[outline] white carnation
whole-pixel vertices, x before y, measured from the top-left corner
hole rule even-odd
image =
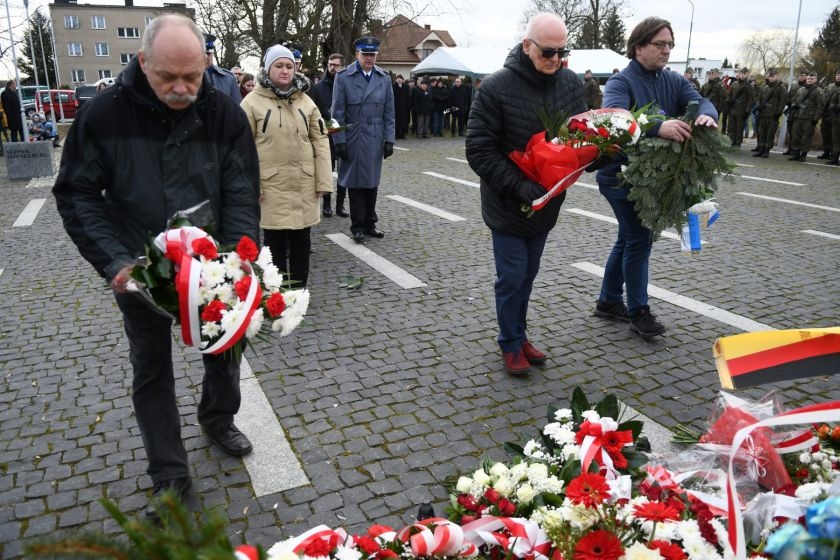
[[[246,330],[245,336],[249,339],[254,338],[261,329],[264,319],[264,314],[261,309],[257,309],[252,315]]]
[[[651,549],[642,543],[636,542],[625,549],[624,553],[623,560],[664,560],[658,550]]]
[[[201,279],[205,286],[211,288],[225,281],[226,275],[226,268],[223,263],[216,261],[210,261],[203,264],[201,270]]]

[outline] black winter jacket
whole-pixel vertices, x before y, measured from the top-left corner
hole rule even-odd
[[[483,220],[489,228],[500,233],[528,237],[547,233],[555,226],[565,193],[556,197],[529,218],[521,209],[528,190],[534,185],[508,156],[513,150],[523,151],[531,137],[544,128],[539,117],[540,111],[546,111],[549,115],[561,113],[570,116],[587,111],[581,79],[566,67],[551,75],[545,75],[536,70],[520,44],[512,49],[502,69],[487,77],[478,89],[470,111],[466,141],[466,154],[469,164],[479,177]]]
[[[65,228],[84,258],[109,281],[126,265],[142,254],[149,238],[163,231],[172,215],[206,200],[210,201],[215,219],[213,235],[219,243],[235,245],[244,234],[259,241],[259,164],[253,137],[244,112],[227,95],[217,92],[205,77],[197,101],[187,109],[180,111],[169,110],[155,95],[139,66],[137,58],[133,58],[111,88],[84,104],[69,131],[64,146],[59,173],[53,191]]]

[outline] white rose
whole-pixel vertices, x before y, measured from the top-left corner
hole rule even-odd
[[[499,492],[499,494],[508,498],[513,489],[511,484],[507,477],[501,477],[493,484],[493,488]]]
[[[486,473],[485,473],[483,469],[479,469],[474,472],[472,477],[475,484],[482,486],[488,485],[490,481],[490,476]]]
[[[529,504],[533,500],[537,493],[532,486],[526,483],[520,486],[517,490],[516,495],[521,504]]]
[[[456,490],[460,493],[464,494],[469,492],[472,485],[473,480],[467,477],[461,476],[458,480],[456,486]]]
[[[500,462],[496,462],[490,469],[490,474],[496,476],[501,476],[507,473],[508,469],[506,465]]]
[[[548,477],[548,469],[547,465],[540,463],[533,463],[528,466],[528,479],[532,481],[538,481],[544,479]]]

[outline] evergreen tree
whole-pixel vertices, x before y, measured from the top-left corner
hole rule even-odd
[[[35,85],[35,72],[37,69],[37,80],[40,85],[47,85],[48,81],[51,88],[56,88],[55,69],[53,62],[53,56],[49,20],[37,10],[30,18],[29,25],[24,31],[22,44],[17,62],[19,71],[29,77],[22,80],[22,84]],[[46,59],[47,69],[43,68]]]
[[[838,63],[840,63],[840,7],[835,7],[828,17],[825,23],[810,48],[810,57],[813,62],[813,67],[817,72],[820,77],[827,77],[833,84],[835,72],[838,70]]]
[[[721,67],[724,68],[730,68],[732,67],[730,62],[729,61],[727,56],[723,61]]]
[[[622,19],[617,12],[617,8],[613,8],[606,19],[602,33],[602,46],[612,50],[621,54],[625,54],[626,44],[625,38],[626,32],[626,28]]]

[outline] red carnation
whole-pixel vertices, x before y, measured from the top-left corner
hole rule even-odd
[[[607,129],[603,127],[599,127],[597,130],[598,133],[601,137],[608,138],[610,137],[610,133]]]
[[[277,292],[268,297],[266,304],[266,308],[271,318],[280,316],[284,311],[286,307],[282,293]]]
[[[650,543],[648,547],[652,550],[657,550],[664,560],[686,560],[687,556],[681,547],[675,544],[666,541],[658,540]]]
[[[304,550],[304,555],[311,557],[316,557],[329,556],[329,554],[334,548],[328,540],[318,538],[308,544]]]
[[[487,488],[484,494],[484,496],[488,501],[491,504],[495,505],[501,499],[501,495],[493,488]]]
[[[604,476],[594,473],[583,473],[571,481],[567,488],[566,495],[574,504],[589,507],[605,502],[609,494],[609,487]]]
[[[193,239],[192,248],[193,253],[205,258],[206,259],[214,259],[218,257],[218,251],[215,243],[208,238]]]
[[[374,524],[369,528],[367,532],[369,536],[375,538],[385,533],[392,532],[395,530],[392,527],[379,524]]]
[[[596,530],[587,534],[580,539],[575,546],[573,560],[617,560],[624,554],[624,549],[620,540],[617,536],[606,530]]]
[[[389,549],[382,549],[375,554],[374,557],[375,560],[383,560],[395,558],[399,558],[399,555],[393,551]]]
[[[207,304],[204,308],[201,314],[201,320],[207,322],[219,322],[222,318],[222,311],[226,310],[226,306],[222,301],[215,299]]]
[[[505,498],[503,498],[498,502],[498,507],[500,511],[503,516],[511,516],[515,514],[516,510],[516,506],[512,502]]]
[[[354,540],[358,548],[364,552],[369,555],[373,554],[379,551],[381,548],[378,542],[372,537],[363,535],[364,536],[355,536]]]
[[[250,289],[251,283],[251,276],[247,275],[242,277],[239,281],[235,282],[234,286],[234,290],[240,300],[244,301],[247,297]]]
[[[636,504],[633,509],[636,516],[641,518],[647,521],[658,522],[674,521],[679,520],[680,512],[670,504],[659,502],[650,502],[642,504]]]
[[[237,245],[236,250],[237,253],[243,261],[254,262],[258,257],[259,252],[256,244],[251,239],[246,236],[243,236]]]

